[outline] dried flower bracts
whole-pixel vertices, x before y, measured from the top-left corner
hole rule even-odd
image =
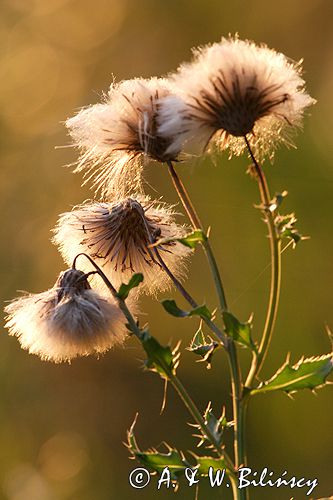
[[[239,154],[244,150],[245,145],[243,137],[247,135],[256,153],[261,156],[272,153],[276,145],[281,142],[289,142],[288,133],[292,127],[300,126],[304,109],[315,102],[305,91],[305,83],[301,76],[301,64],[292,62],[284,55],[262,45],[258,46],[252,42],[229,37],[220,42],[198,49],[194,53],[194,62],[182,64],[177,73],[172,76],[176,95],[168,95],[160,101],[160,134],[167,136],[171,132],[182,135],[184,142],[195,141],[205,148],[209,145],[211,140],[222,149],[229,149],[232,153]]]
[[[142,158],[147,157],[161,162],[176,159],[180,147],[172,131],[169,136],[164,132],[163,137],[158,134],[158,103],[160,99],[170,94],[170,85],[166,79],[151,78],[151,79],[136,79],[124,81],[119,84],[112,84],[104,103],[94,105],[82,110],[75,116],[67,121],[67,126],[75,144],[82,152],[76,171],[85,170],[87,179],[93,178],[95,187],[105,195],[124,195],[129,191],[141,189]]]
[[[107,300],[91,289],[86,276],[82,271],[71,269],[61,273],[54,287],[47,291],[37,294],[26,295],[15,300],[6,307],[7,319],[6,326],[9,330],[11,335],[17,336],[23,348],[45,360],[56,362],[69,361],[75,357],[103,353],[115,345],[123,343],[127,333],[125,318],[112,297]]]
[[[154,250],[150,245],[160,239],[182,237],[186,232],[185,228],[176,224],[174,220],[174,213],[171,207],[164,203],[150,200],[148,197],[138,196],[134,198],[127,198],[110,203],[88,203],[77,207],[72,211],[61,215],[55,230],[54,240],[67,263],[72,262],[76,255],[81,252],[88,254],[101,268],[111,281],[115,287],[129,280],[133,273],[140,272],[144,275],[144,289],[152,293],[164,289],[170,285],[168,277],[161,267]],[[185,261],[191,251],[181,244],[175,241],[158,245],[157,249],[163,260],[176,277],[180,278],[183,274]],[[89,263],[82,262],[86,271],[92,270]]]

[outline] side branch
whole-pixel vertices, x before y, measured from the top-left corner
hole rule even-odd
[[[278,309],[280,295],[281,273],[281,242],[277,232],[274,220],[275,210],[270,209],[271,198],[266,178],[262,168],[256,159],[253,153],[246,135],[244,138],[251,158],[258,182],[262,205],[265,218],[269,231],[269,235],[271,259],[271,276],[270,293],[264,329],[257,355],[253,359],[250,371],[246,381],[246,387],[251,387],[255,378],[261,370],[266,357],[273,333]]]

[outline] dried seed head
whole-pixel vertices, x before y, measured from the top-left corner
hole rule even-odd
[[[93,105],[82,110],[66,123],[75,145],[81,150],[81,155],[76,171],[85,170],[87,180],[93,178],[96,189],[101,190],[104,195],[117,195],[124,196],[130,190],[141,190],[142,160],[145,157],[162,162],[176,159],[179,152],[174,146],[175,140],[175,134],[159,136],[157,129],[159,99],[170,94],[170,87],[167,80],[155,78],[150,79],[136,79],[124,81],[119,84],[112,84],[104,103]]]
[[[52,289],[38,294],[30,294],[15,300],[6,307],[7,319],[6,326],[9,330],[11,335],[17,336],[23,348],[45,360],[56,362],[69,361],[75,357],[103,353],[113,346],[124,342],[127,332],[125,318],[113,299],[107,300],[91,289],[86,276],[82,271],[71,269],[60,274],[55,285]]]
[[[196,50],[193,63],[183,64],[173,78],[177,95],[166,96],[160,102],[160,122],[159,133],[168,135],[170,129],[182,136],[182,142],[195,140],[204,148],[213,143],[222,149],[228,148],[233,154],[240,154],[245,148],[244,138],[245,134],[258,155],[272,155],[275,146],[280,142],[291,143],[287,133],[294,127],[300,125],[304,109],[315,102],[305,91],[305,83],[301,76],[301,63],[294,63],[282,54],[263,46],[258,46],[251,42],[230,37],[212,45]]]
[[[79,252],[85,252],[100,266],[116,287],[129,280],[133,273],[140,272],[144,274],[144,284],[139,288],[151,293],[167,288],[170,284],[169,279],[162,269],[150,244],[162,238],[182,237],[186,232],[185,228],[176,224],[174,220],[174,213],[171,207],[163,203],[152,201],[147,197],[138,196],[134,198],[127,198],[110,203],[89,203],[76,207],[73,211],[61,215],[55,230],[54,243],[58,245],[65,261],[70,263]],[[184,271],[184,264],[190,250],[178,242],[170,241],[156,247],[166,264],[176,277],[181,278]],[[85,271],[91,270],[90,263],[81,261]]]

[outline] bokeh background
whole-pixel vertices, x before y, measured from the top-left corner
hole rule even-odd
[[[267,378],[282,364],[289,351],[294,362],[304,355],[317,355],[329,352],[330,346],[325,330],[325,323],[333,325],[332,307],[333,249],[332,223],[333,33],[332,29],[333,5],[331,0],[281,0],[272,3],[265,0],[209,0],[2,0],[0,21],[1,191],[1,302],[17,296],[17,290],[41,291],[51,286],[64,264],[49,239],[58,214],[92,195],[86,187],[80,188],[81,178],[65,167],[77,158],[72,148],[54,148],[70,144],[62,122],[81,106],[97,102],[114,77],[119,80],[140,76],[164,75],[190,56],[190,47],[217,40],[230,32],[265,43],[297,60],[303,57],[308,90],[319,102],[305,119],[304,132],[297,136],[298,150],[280,150],[273,165],[265,166],[273,191],[289,189],[285,210],[296,210],[301,231],[312,238],[285,253],[282,301],[275,335],[263,374]],[[137,411],[139,415],[136,430],[141,448],[159,445],[165,439],[179,449],[188,450],[194,445],[186,411],[170,388],[165,412],[159,416],[164,389],[158,377],[142,371],[143,354],[134,340],[99,359],[76,360],[70,367],[47,364],[21,350],[18,343],[3,330],[0,342],[0,500],[99,500],[171,497],[171,491],[157,491],[155,481],[142,492],[128,487],[128,473],[135,465],[122,443]],[[223,155],[214,163],[209,159],[179,165],[179,170],[191,193],[203,221],[212,227],[212,243],[219,259],[231,308],[240,318],[245,319],[254,311],[256,335],[262,327],[269,281],[267,231],[253,205],[258,200],[257,185],[246,174],[247,158],[230,161]],[[254,399],[250,407],[248,434],[250,466],[259,471],[265,466],[279,474],[286,469],[293,475],[319,479],[313,498],[333,495],[332,466],[332,388],[328,387],[314,395],[309,392],[300,393],[292,400],[280,393]],[[218,353],[209,372],[185,350],[179,374],[202,410],[210,399],[217,414],[224,403],[230,408],[227,362],[222,352]],[[147,298],[141,303],[154,333],[164,342],[181,340],[185,348],[197,324],[169,318],[155,299]],[[212,283],[200,250],[192,259],[188,285],[196,299],[215,305]],[[164,168],[155,164],[146,169],[147,190],[175,203],[176,198]],[[252,492],[252,499],[304,499],[306,490],[257,489]],[[227,498],[225,489],[214,490],[201,486],[201,498]],[[177,498],[192,499],[196,493],[182,484]],[[242,353],[243,364],[248,364],[248,354]],[[183,300],[174,293],[180,305]]]

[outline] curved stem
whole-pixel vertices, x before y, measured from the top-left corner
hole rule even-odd
[[[275,324],[279,302],[281,278],[281,242],[276,230],[275,221],[275,211],[270,209],[271,198],[266,178],[263,169],[257,161],[252,151],[247,137],[244,137],[250,156],[252,160],[259,186],[263,212],[264,212],[269,231],[270,248],[271,256],[271,277],[270,294],[266,317],[265,324],[257,356],[254,357],[246,382],[246,387],[251,387],[255,378],[259,373],[264,363],[272,336]]]

